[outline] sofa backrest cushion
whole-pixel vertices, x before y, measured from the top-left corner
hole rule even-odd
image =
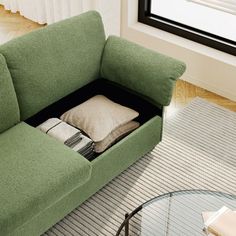
[[[105,36],[104,29],[100,15],[96,11],[91,11],[54,24],[35,31],[6,43],[0,47],[0,52],[5,56],[13,81],[18,99],[22,121],[51,104],[97,78],[99,74],[102,53],[105,42]]]
[[[0,133],[13,126],[14,125],[19,122],[20,118],[20,116],[18,104],[14,88],[9,70],[8,70],[4,56],[0,54]]]

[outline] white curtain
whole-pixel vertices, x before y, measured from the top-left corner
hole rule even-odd
[[[0,0],[0,4],[4,6],[6,10],[9,10],[15,13],[15,12],[19,11],[21,15],[25,16],[25,17],[41,24],[46,24],[44,23],[50,24],[60,20],[62,20],[72,16],[77,15],[88,10],[92,9],[92,5],[89,0]]]
[[[114,35],[120,35],[120,0],[0,0],[0,4],[1,4],[8,10],[14,12],[18,12],[25,17],[41,24],[50,24],[70,17],[76,15],[80,14],[89,10],[95,10],[99,11],[103,18],[103,21],[107,35],[113,34]]]

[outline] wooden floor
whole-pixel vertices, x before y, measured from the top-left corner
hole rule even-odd
[[[3,6],[0,5],[0,44],[1,44],[8,41],[13,38],[24,34],[29,32],[42,26],[29,20],[28,20],[19,14],[13,14],[9,12],[11,11],[5,11],[3,7]]]
[[[205,99],[213,103],[215,103],[226,108],[236,112],[236,102],[230,101],[230,100],[216,94],[208,91],[204,89],[200,88],[182,80],[178,80],[176,85],[173,96],[171,104],[166,108],[167,114],[167,115],[171,115],[179,110],[185,106],[193,99],[196,97],[200,97]]]
[[[167,111],[167,115],[171,115],[188,104],[192,99],[198,96],[203,98],[207,100],[225,107],[231,110],[236,111],[236,102],[233,102],[227,99],[210,92],[181,80],[179,80],[175,89],[172,101],[170,105],[166,110]],[[8,11],[5,11],[1,5],[0,8],[0,44],[8,41],[13,38],[24,34],[43,26],[33,22],[23,17],[18,14],[13,14]]]

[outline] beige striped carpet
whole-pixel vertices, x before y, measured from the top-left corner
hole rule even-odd
[[[166,120],[163,141],[151,152],[138,161],[80,206],[44,234],[44,236],[60,236],[64,235],[73,236],[77,235],[92,236],[98,235],[105,236],[114,236],[124,218],[124,214],[133,210],[140,204],[153,197],[170,191],[188,189],[201,189],[216,190],[236,194],[236,113],[230,111],[199,98],[197,98],[178,114]]]

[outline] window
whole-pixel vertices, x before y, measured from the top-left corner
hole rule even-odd
[[[139,22],[144,23],[175,34],[200,43],[231,54],[236,56],[236,0],[139,0]]]

